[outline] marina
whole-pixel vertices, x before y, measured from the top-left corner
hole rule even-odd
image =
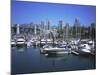
[[[71,35],[68,34],[73,34],[68,32],[70,30],[67,28],[66,27],[65,31],[63,30],[66,33],[63,33],[63,36],[59,31],[59,37],[58,34],[57,29],[53,29],[49,28],[50,29],[40,28],[38,30],[36,24],[33,28],[33,34],[30,33],[30,27],[28,27],[29,31],[28,32],[24,32],[26,31],[26,28],[23,33],[22,31],[21,33],[21,27],[18,23],[17,25],[15,25],[16,30],[17,31],[12,33],[11,44],[11,55],[12,61],[11,70],[12,74],[17,74],[34,73],[48,72],[61,71],[79,70],[94,69],[95,69],[96,66],[95,65],[96,47],[96,43],[95,38],[90,37],[90,35],[87,36],[87,38],[84,34],[85,38],[80,37],[82,36],[80,30],[79,32],[76,30],[75,38]],[[79,33],[80,34],[78,36],[77,33]],[[22,28],[24,28],[23,26]],[[67,33],[66,31],[67,29]],[[69,37],[71,38],[68,38]]]
[[[37,73],[48,72],[68,71],[82,70],[86,70],[95,69],[96,67],[96,18],[96,11],[95,13],[96,8],[95,6],[91,6],[85,5],[87,6],[81,5],[67,4],[63,4],[35,2],[31,3],[32,2],[14,1],[12,1],[12,9],[11,38],[11,73],[12,75],[19,74]]]
[[[69,38],[63,38],[67,35],[64,35],[59,38],[57,38],[57,32],[51,29],[51,30],[40,29],[40,34],[37,34],[37,30],[35,26],[34,33],[34,34],[27,33],[29,34],[25,35],[23,34],[25,33],[21,33],[20,27],[21,26],[17,25],[16,30],[17,30],[15,34],[13,36],[12,34],[11,45],[11,51],[12,65],[11,64],[12,71],[11,69],[12,74],[17,74],[34,73],[48,72],[61,71],[78,70],[95,69],[95,64],[96,48],[95,49],[96,44],[95,39],[85,38],[80,38],[81,35],[76,36],[78,37],[72,38],[72,36],[69,40]],[[46,33],[44,33],[45,30]],[[71,34],[69,33],[68,33],[66,34]],[[43,33],[41,32],[43,31]],[[42,36],[41,34],[42,33]]]
[[[12,40],[11,43],[11,51],[12,49],[11,56],[12,59],[11,64],[11,70],[12,74],[17,74],[34,73],[49,72],[62,71],[79,70],[95,69],[96,66],[95,57],[96,56],[95,51],[96,51],[94,46],[94,42],[89,39],[80,40],[69,41],[70,42],[62,41],[53,40],[52,38],[51,40],[47,41],[47,39],[43,39],[41,42],[41,39],[38,39],[34,37],[31,37],[35,39],[26,40],[26,38],[18,37],[20,38],[15,38],[15,40]],[[77,43],[75,42],[77,41]],[[56,44],[55,42],[56,41]]]
[[[81,40],[78,42],[76,43],[78,44],[73,43],[75,44],[71,44],[74,42],[66,42],[66,45],[64,42],[64,45],[61,41],[60,43],[58,42],[57,41],[55,45],[55,43],[51,41],[49,42],[45,40],[43,41],[36,40],[30,41],[32,40],[27,41],[21,37],[19,38],[18,38],[14,41],[13,39],[11,42],[11,46],[14,47],[39,47],[40,48],[40,52],[43,53],[59,53],[57,54],[61,53],[65,53],[63,52],[68,53],[72,53],[76,54],[80,55],[78,54],[87,55],[91,55],[89,54],[94,55],[95,55],[95,51],[96,52],[94,47],[94,43],[92,41],[91,46],[88,40],[86,42],[85,40],[83,44],[83,40]]]

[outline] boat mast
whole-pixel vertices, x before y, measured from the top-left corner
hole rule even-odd
[[[20,28],[18,23],[17,25],[17,35],[21,34],[20,33]]]
[[[36,26],[35,24],[34,31],[35,36],[36,34]]]

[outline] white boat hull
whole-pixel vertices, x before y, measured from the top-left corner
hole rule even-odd
[[[41,49],[41,53],[51,53],[54,54],[52,53],[57,54],[68,54],[68,50],[67,52],[66,48],[43,48],[45,49]]]
[[[23,42],[17,42],[16,45],[16,46],[20,47],[18,46],[26,46],[27,44]]]
[[[92,52],[90,50],[86,49],[82,49],[78,50],[78,53],[82,55],[88,55]]]
[[[12,41],[11,45],[12,47],[17,45],[15,44],[17,43],[13,43]]]

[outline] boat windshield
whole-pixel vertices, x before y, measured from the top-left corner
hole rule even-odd
[[[87,41],[81,41],[81,44],[87,44]]]

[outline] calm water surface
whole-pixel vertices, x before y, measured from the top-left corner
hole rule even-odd
[[[40,49],[38,48],[32,48],[34,47],[28,48],[18,48],[14,47],[13,49],[12,47],[11,60],[11,70],[12,74],[18,74],[33,73],[48,72],[58,71],[62,71],[77,70],[82,70],[91,69],[95,69],[95,57],[91,56],[80,56],[71,54],[67,55],[68,54],[61,56],[45,56],[44,54],[40,54]]]

